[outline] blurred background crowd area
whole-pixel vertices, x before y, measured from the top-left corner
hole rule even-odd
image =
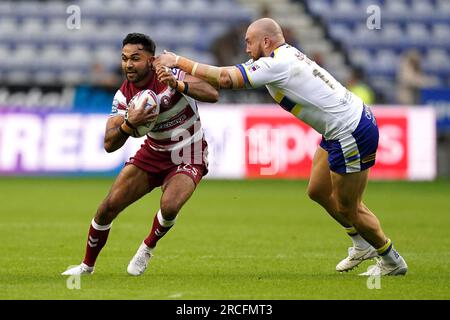
[[[274,17],[283,27],[287,42],[297,47],[329,71],[341,82],[356,90],[368,104],[379,103],[421,104],[420,90],[424,88],[450,87],[450,0],[279,0],[114,0],[28,1],[0,1],[0,82],[5,85],[61,85],[74,86],[85,84],[116,88],[121,81],[120,62],[121,41],[128,32],[144,32],[156,41],[158,53],[167,49],[209,64],[232,65],[247,60],[244,38],[246,28],[252,20],[263,16]],[[255,94],[232,94],[223,96],[225,102],[267,102],[268,96],[259,92]],[[374,5],[380,9],[380,25],[372,30],[368,24],[371,14],[367,9]],[[74,22],[71,16],[73,6],[78,6],[80,15],[79,25],[71,28],[67,25]]]

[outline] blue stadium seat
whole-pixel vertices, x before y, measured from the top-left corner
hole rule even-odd
[[[0,17],[4,18],[11,17],[11,14],[13,14],[13,6],[12,2],[8,1],[1,1],[0,4]],[[1,19],[0,21],[1,23]]]
[[[67,16],[67,12],[66,11],[69,5],[63,1],[55,0],[49,0],[42,3],[40,8],[38,12],[34,13],[34,16],[48,17],[55,16]],[[75,3],[69,3],[72,4],[77,4]]]
[[[440,49],[430,49],[424,58],[423,67],[425,70],[429,70],[434,72],[438,72],[440,70],[444,70],[448,72],[450,72],[450,56],[447,52],[446,50]]]
[[[377,52],[376,56],[376,60],[373,64],[378,68],[379,68],[388,72],[392,71],[396,71],[396,69],[398,65],[399,60],[398,56],[393,50],[387,49],[382,49]]]
[[[450,32],[450,25],[448,24],[441,23],[437,24],[434,24],[432,34],[433,32],[433,37],[437,43],[441,43],[445,44],[450,42],[450,36],[449,38]]]
[[[416,14],[418,14],[424,16],[432,17],[435,13],[435,6],[429,1],[417,0],[413,0],[412,3],[412,11]]]
[[[43,47],[40,54],[35,58],[38,60],[40,68],[46,69],[50,69],[55,67],[59,69],[64,65],[64,59],[61,58],[66,56],[66,52],[62,46],[53,44],[48,44]]]
[[[381,29],[383,41],[383,43],[388,43],[392,44],[397,43],[404,41],[405,35],[403,30],[398,23],[394,23],[389,23],[383,24],[383,25]]]
[[[2,18],[0,21],[0,43],[4,43],[12,39],[17,35],[17,31],[20,25],[15,18]]]
[[[373,62],[373,59],[371,55],[367,50],[360,48],[356,49],[354,49],[349,52],[349,56],[352,63],[356,66],[360,67],[364,67],[368,65]]]
[[[450,15],[450,1],[446,0],[437,0],[437,11],[447,15]]]
[[[351,15],[352,13],[353,12],[358,10],[357,7],[352,0],[343,0],[341,1],[335,1],[332,10],[336,13],[342,15],[347,15],[345,14]]]
[[[4,77],[8,83],[15,84],[22,84],[20,85],[26,84],[30,84],[31,75],[31,71],[25,70],[11,70],[4,73]]]
[[[388,11],[392,14],[396,14],[400,16],[407,14],[410,10],[408,6],[404,0],[397,0],[393,1],[386,1],[382,9]]]
[[[32,74],[31,79],[38,84],[43,85],[49,85],[57,83],[59,79],[58,78],[58,74],[59,73],[48,70],[42,69],[44,70],[39,70],[33,73]]]
[[[428,42],[431,38],[430,39],[430,34],[428,30],[425,25],[426,24],[418,23],[409,23],[406,28],[407,36],[408,36],[410,41],[413,42],[419,43]]]
[[[344,23],[330,23],[329,26],[330,33],[333,38],[337,39],[346,43],[347,42],[353,37],[353,31],[352,27],[348,24]]]
[[[321,16],[326,16],[331,9],[331,6],[329,2],[325,0],[319,0],[315,1],[309,1],[309,7],[312,12]]]
[[[19,69],[24,70],[33,68],[36,61],[35,57],[39,55],[38,50],[35,46],[28,44],[19,44],[15,49],[10,56],[8,60],[8,64],[14,69],[18,70]]]
[[[86,74],[83,72],[79,70],[69,70],[65,69],[60,73],[59,80],[63,83],[71,84],[75,84],[80,83],[86,80]]]

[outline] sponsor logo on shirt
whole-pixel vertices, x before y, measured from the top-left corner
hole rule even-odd
[[[251,66],[249,70],[251,72],[253,72],[259,69],[260,67],[259,65],[255,64],[251,65]]]
[[[199,174],[198,169],[189,164],[181,164],[183,165],[179,165],[177,169],[177,172],[186,172],[195,177]]]

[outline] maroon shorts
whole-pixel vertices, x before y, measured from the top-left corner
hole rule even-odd
[[[204,139],[201,143],[201,150],[196,150],[193,144],[191,147],[191,157],[183,157],[183,153],[174,155],[174,151],[156,151],[149,146],[146,141],[137,152],[125,165],[132,164],[141,169],[147,172],[148,176],[149,185],[151,189],[161,186],[174,175],[179,174],[184,174],[190,177],[196,185],[199,183],[203,176],[207,174],[208,170],[207,158],[208,150],[207,142]]]

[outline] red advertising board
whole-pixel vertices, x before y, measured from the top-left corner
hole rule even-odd
[[[395,115],[388,115],[378,114],[375,110],[374,112],[376,116],[380,135],[375,166],[371,170],[371,177],[382,179],[384,178],[395,179],[403,179],[407,178],[408,172],[408,119],[406,113]]]
[[[316,131],[283,110],[277,109],[249,109],[245,121],[246,176],[252,178],[256,177],[267,178],[281,177],[285,178],[308,177],[310,172],[313,157],[316,149],[321,137]]]
[[[316,131],[283,110],[277,109],[251,108],[247,110],[245,120],[246,141],[245,145],[246,155],[245,159],[246,165],[246,176],[252,178],[308,178],[310,173],[314,154],[322,138]],[[378,112],[374,110],[376,115],[380,132],[380,138],[376,164],[370,172],[373,177],[383,179],[402,179],[407,177],[408,171],[408,115],[406,111],[400,110],[396,112]]]
[[[321,139],[320,134],[279,107],[273,105],[201,106],[202,127],[209,145],[209,172],[206,178],[233,179],[258,178],[308,178],[310,174],[313,158]],[[95,114],[19,112],[0,112],[0,175],[69,174],[116,174],[123,167],[123,163],[138,150],[144,139],[129,139],[125,146],[113,153],[106,153],[103,147],[104,129],[107,115]],[[377,153],[376,164],[371,170],[371,178],[382,179],[430,180],[436,178],[436,121],[434,109],[429,108],[381,106],[373,109],[377,117],[380,134],[379,147]]]

